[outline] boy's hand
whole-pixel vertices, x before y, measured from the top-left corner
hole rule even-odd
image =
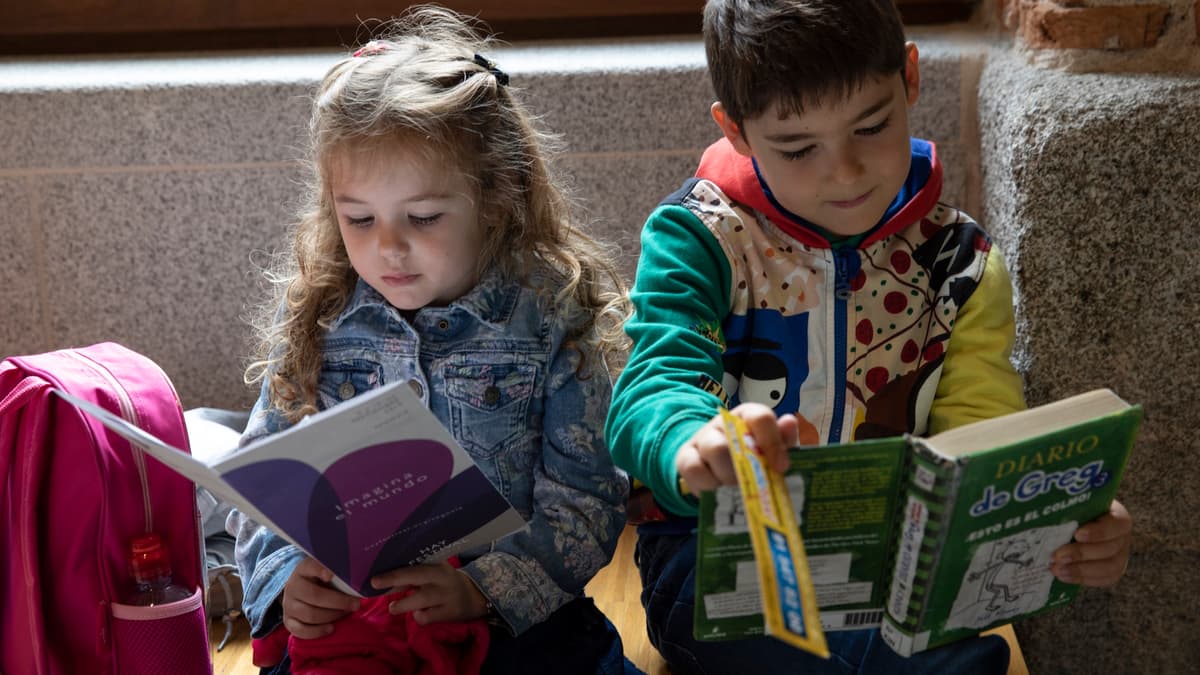
[[[737,485],[737,480],[722,419],[718,414],[694,434],[676,453],[675,464],[680,477],[690,492],[710,491],[721,485]],[[794,414],[777,418],[771,408],[755,403],[743,403],[730,412],[746,421],[748,434],[768,466],[782,472],[787,470],[789,463],[787,449],[798,442],[799,426]]]
[[[378,589],[389,589],[393,592],[411,591],[408,595],[390,603],[389,610],[393,615],[412,611],[415,622],[421,625],[437,622],[467,620],[483,617],[487,610],[487,601],[467,574],[459,571],[447,562],[434,564],[421,564],[380,574],[371,579],[372,586]]]
[[[282,602],[284,625],[292,635],[302,639],[310,639],[324,636],[334,632],[333,623],[357,609],[360,603],[359,599],[328,586],[333,577],[332,572],[311,558],[305,558],[296,568],[285,585]]]
[[[1121,577],[1127,567],[1131,544],[1132,518],[1123,505],[1114,500],[1108,513],[1080,527],[1074,535],[1074,541],[1054,551],[1051,570],[1056,577],[1065,582],[1100,587],[1113,586]]]

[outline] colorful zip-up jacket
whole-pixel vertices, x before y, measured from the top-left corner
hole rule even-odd
[[[694,515],[696,502],[680,493],[674,453],[723,406],[755,401],[800,418],[802,444],[823,444],[906,433],[929,433],[1023,409],[1022,381],[1010,363],[1014,326],[1010,280],[1001,256],[988,235],[966,214],[939,202],[942,170],[933,144],[913,138],[909,180],[879,224],[853,245],[832,245],[819,230],[783,208],[774,199],[752,163],[723,140],[707,149],[696,175],[651,213],[641,235],[642,250],[632,297],[636,312],[625,327],[634,344],[628,364],[615,385],[605,432],[616,463],[647,485],[663,508],[678,515]]]

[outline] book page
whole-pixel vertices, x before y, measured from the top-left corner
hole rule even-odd
[[[363,595],[380,594],[368,584],[373,575],[411,564],[445,558],[468,549],[483,546],[524,527],[524,521],[443,426],[402,381],[363,394],[313,416],[283,432],[266,437],[208,466],[114,415],[69,395],[63,396],[171,468],[208,489],[298,547],[334,572],[336,585],[345,592]]]
[[[108,428],[193,482],[207,487],[224,489],[222,496],[229,492],[229,487],[224,485],[217,472],[209,466],[191,456],[185,451],[169,444],[120,417],[90,402],[59,389],[53,389],[55,394],[104,424]]]
[[[1033,438],[1052,430],[1084,422],[1106,414],[1129,408],[1128,404],[1109,389],[1098,389],[1008,415],[972,423],[936,434],[925,439],[923,443],[948,457],[959,457],[983,450],[1008,445]]]

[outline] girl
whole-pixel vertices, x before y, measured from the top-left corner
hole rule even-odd
[[[611,558],[624,523],[627,480],[611,462],[601,431],[611,395],[608,369],[621,354],[620,327],[628,312],[622,282],[596,242],[570,225],[567,200],[546,167],[541,136],[507,85],[508,76],[479,54],[486,45],[463,18],[447,10],[423,6],[398,21],[390,38],[371,42],[330,68],[318,90],[311,121],[313,201],[295,229],[289,266],[275,276],[281,295],[262,332],[261,359],[246,372],[248,381],[262,380],[261,393],[242,443],[281,430],[311,413],[390,381],[407,380],[526,520],[527,529],[460,556],[460,569],[443,562],[395,570],[373,579],[375,587],[410,593],[387,606],[392,615],[408,614],[419,625],[487,618],[491,637],[482,672],[620,672],[634,667],[622,656],[620,639],[611,623],[582,594],[585,584]],[[330,572],[240,513],[232,514],[226,527],[237,536],[237,558],[246,587],[244,609],[257,639],[283,624],[295,640],[328,637],[361,602],[329,587]]]

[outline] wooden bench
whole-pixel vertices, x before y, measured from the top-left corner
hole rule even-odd
[[[671,675],[671,671],[646,637],[644,612],[640,602],[641,581],[634,563],[635,527],[629,526],[622,534],[613,561],[598,573],[587,587],[587,594],[594,598],[598,606],[614,623],[621,635],[626,654],[630,660],[649,675]],[[238,621],[233,636],[221,653],[215,653],[215,647],[224,634],[224,625],[218,621],[210,625],[210,643],[213,647],[214,675],[257,675],[258,669],[252,665],[248,623],[243,619]],[[1028,675],[1026,664],[1011,626],[1007,625],[987,632],[999,635],[1009,643],[1011,654],[1008,675]]]

